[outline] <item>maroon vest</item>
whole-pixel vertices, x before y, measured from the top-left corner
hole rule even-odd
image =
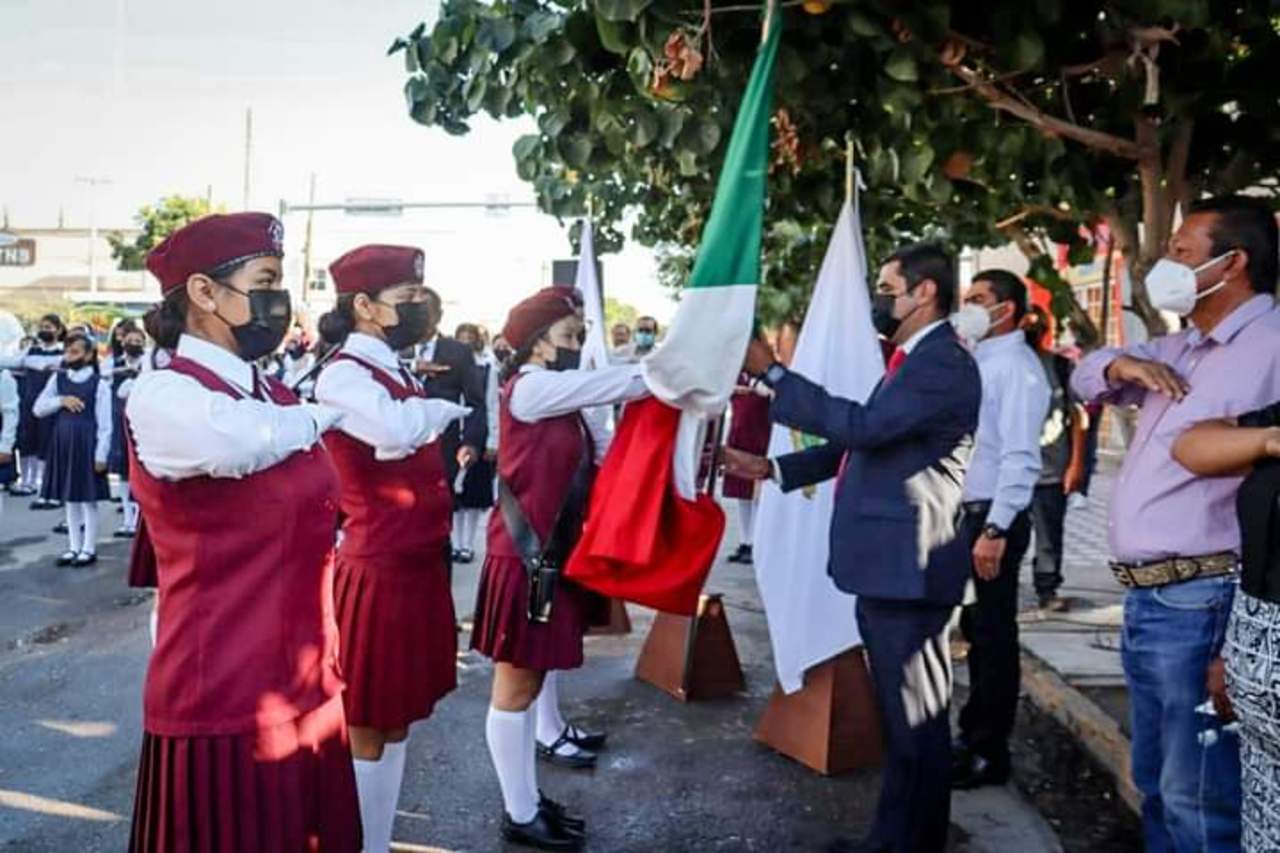
[[[345,517],[340,550],[343,556],[357,559],[389,555],[410,557],[438,551],[450,535],[452,499],[445,476],[439,443],[434,441],[422,446],[411,456],[398,460],[376,461],[374,448],[335,428],[326,434],[324,440],[337,471],[341,490],[340,506]],[[381,369],[358,357],[344,352],[335,357],[334,361],[346,360],[359,365],[397,401],[428,396],[421,386],[406,373],[412,384],[408,387],[395,381]]]
[[[146,520],[148,541],[139,546],[154,552],[160,607],[157,642],[149,663],[144,695],[144,728],[161,736],[198,736],[240,733],[282,724],[314,709],[343,688],[337,668],[337,634],[333,604],[333,544],[338,495],[337,475],[322,445],[298,452],[272,467],[241,478],[196,477],[172,482],[151,476],[137,458],[130,441],[130,486]],[[241,399],[244,395],[211,371],[186,358],[175,356],[166,368],[193,378],[210,391]],[[297,405],[297,398],[283,384],[267,379],[267,394],[279,405]]]
[[[580,414],[573,413],[532,423],[521,422],[510,414],[510,397],[521,375],[517,373],[501,390],[499,404],[499,427],[498,474],[507,484],[519,503],[527,519],[543,543],[547,542],[584,453],[592,452]],[[521,557],[505,528],[501,512],[493,511],[489,517],[487,553],[493,556],[515,558]]]

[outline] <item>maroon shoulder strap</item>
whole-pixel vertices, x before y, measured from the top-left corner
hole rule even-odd
[[[236,399],[244,399],[245,393],[220,377],[215,372],[193,360],[174,353],[166,366],[160,369],[170,370],[191,377],[210,390],[227,394]]]
[[[364,368],[371,374],[372,378],[384,387],[393,397],[406,391],[415,396],[425,396],[425,392],[417,381],[407,371],[403,371],[403,377],[410,383],[406,386],[398,384],[381,368],[365,359],[350,353],[343,351],[333,358],[333,362],[344,361],[350,361]]]

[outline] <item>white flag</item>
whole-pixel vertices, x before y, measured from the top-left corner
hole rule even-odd
[[[583,223],[576,274],[575,288],[582,294],[586,335],[581,354],[580,365],[581,369],[597,369],[608,365],[609,361],[605,335],[605,317],[602,293],[598,276],[594,250],[592,222],[587,218]]]
[[[773,482],[764,483],[756,526],[754,552],[757,581],[766,612],[779,684],[787,694],[801,689],[805,671],[860,643],[854,609],[854,597],[838,590],[827,573],[835,480],[831,480],[784,495]],[[864,403],[884,372],[883,356],[871,319],[866,260],[859,213],[854,203],[846,201],[832,235],[797,342],[791,369],[822,386],[832,394]],[[768,452],[773,457],[820,444],[823,440],[774,424]]]

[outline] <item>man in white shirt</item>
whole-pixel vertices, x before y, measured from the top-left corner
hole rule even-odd
[[[953,754],[953,788],[964,789],[1006,782],[1010,772],[1009,740],[1016,712],[1020,678],[1017,614],[1018,571],[1030,541],[1029,507],[1041,469],[1040,435],[1052,396],[1042,366],[1019,327],[1027,308],[1027,290],[1021,278],[1003,269],[976,273],[964,300],[969,312],[984,311],[989,317],[989,331],[976,345],[975,354],[982,380],[982,399],[974,451],[964,483],[965,531],[972,546],[976,600],[962,609],[961,629],[969,643],[970,695],[960,715],[960,737]]]

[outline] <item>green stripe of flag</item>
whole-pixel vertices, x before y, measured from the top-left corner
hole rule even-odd
[[[775,9],[767,36],[759,51],[737,115],[708,220],[702,233],[698,255],[688,286],[694,288],[730,285],[758,285],[760,280],[760,262],[765,190],[769,153],[769,130],[772,107],[772,79],[782,26],[781,11]]]

